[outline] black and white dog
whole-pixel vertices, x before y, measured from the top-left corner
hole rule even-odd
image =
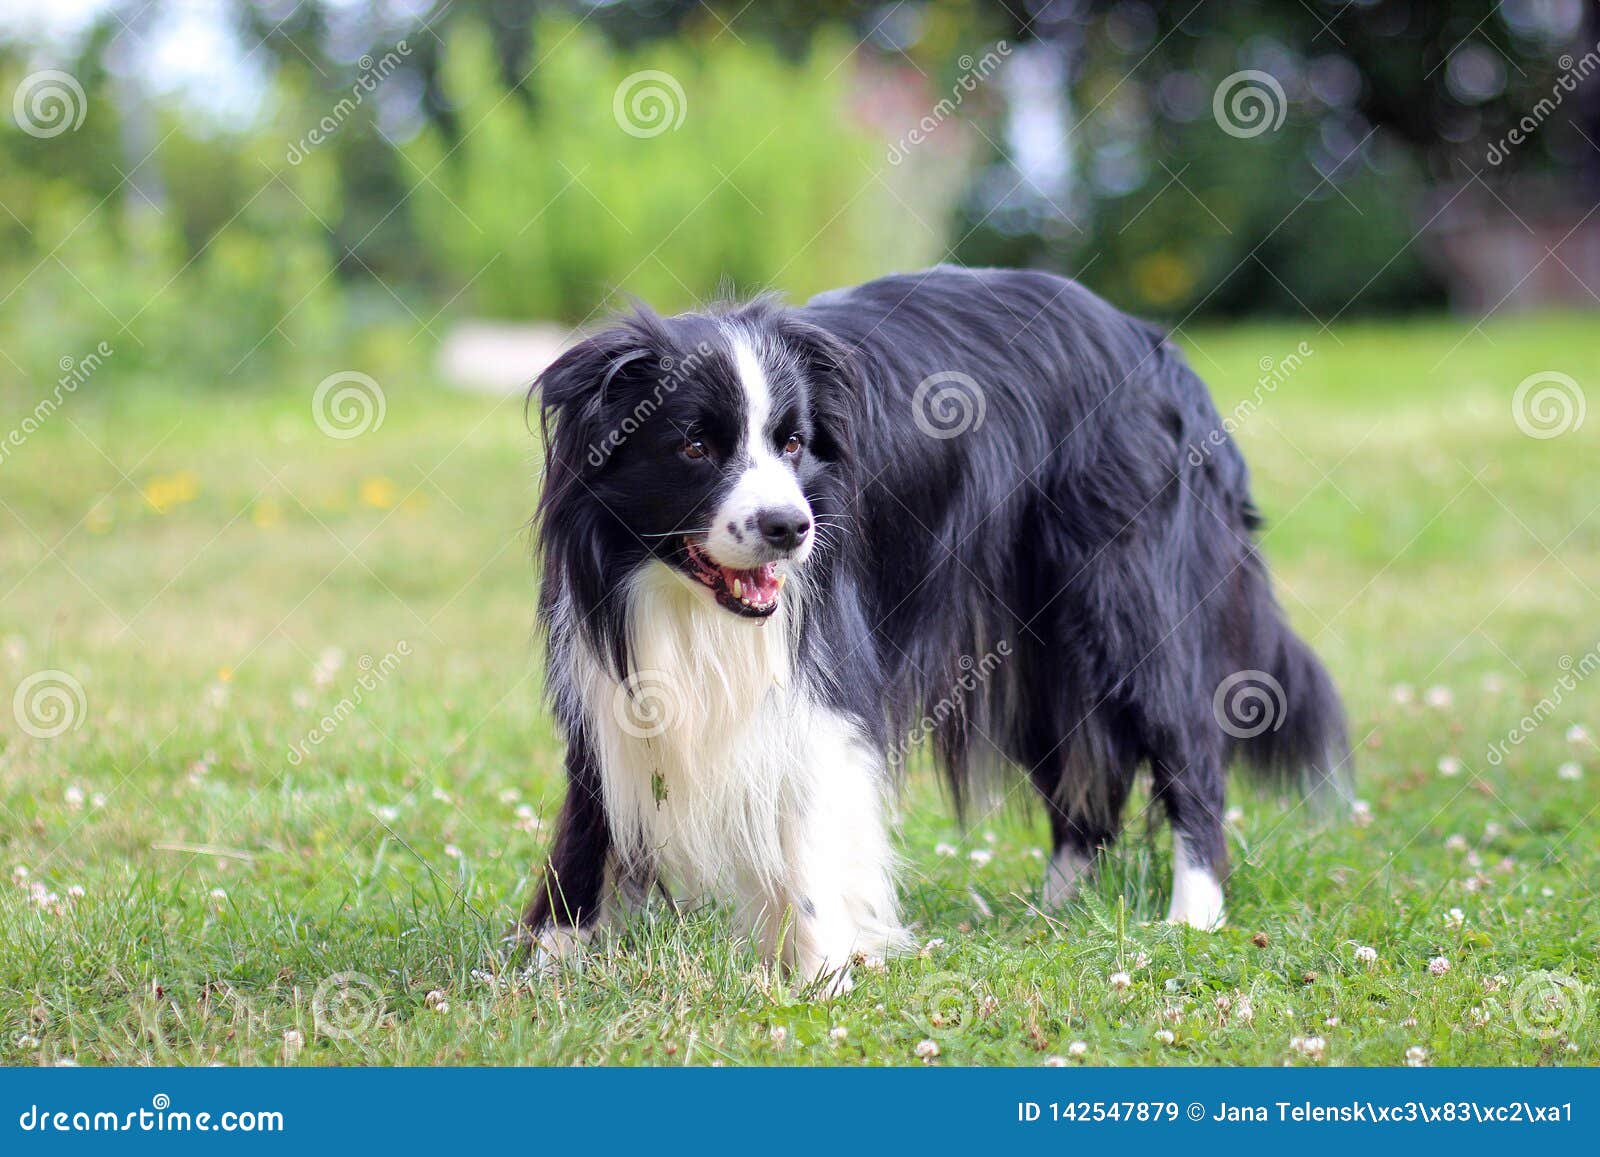
[[[1042,902],[1060,905],[1113,839],[1137,769],[1145,765],[1174,832],[1171,919],[1208,930],[1223,923],[1225,768],[1236,753],[1258,767],[1328,781],[1346,757],[1341,706],[1325,670],[1285,623],[1252,540],[1258,524],[1244,464],[1199,379],[1164,337],[1070,281],[1044,273],[941,267],[825,294],[799,309],[767,299],[663,319],[642,310],[563,354],[535,383],[546,434],[546,477],[538,517],[549,690],[566,746],[570,785],[543,883],[524,916],[524,932],[548,958],[579,945],[612,906],[663,881],[677,897],[728,897],[766,957],[841,989],[852,959],[880,957],[904,945],[885,799],[908,735],[927,734],[960,799],[986,764],[1025,770],[1049,812],[1054,842]]]

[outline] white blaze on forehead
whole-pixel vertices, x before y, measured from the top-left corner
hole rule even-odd
[[[734,327],[726,331],[732,349],[735,367],[744,397],[745,421],[742,445],[733,457],[744,469],[711,519],[706,545],[710,555],[721,565],[736,568],[756,567],[770,558],[754,521],[760,511],[799,509],[809,517],[811,512],[794,472],[775,448],[768,428],[773,408],[770,386],[751,334]],[[809,553],[811,541],[808,537],[793,558],[799,562]]]
[[[768,450],[765,430],[771,414],[771,392],[765,373],[749,336],[735,329],[729,335],[733,346],[736,371],[745,396],[746,422],[746,451],[753,460],[758,459],[764,448]]]

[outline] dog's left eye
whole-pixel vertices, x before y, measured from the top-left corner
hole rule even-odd
[[[798,434],[791,434],[782,447],[783,453],[787,456],[792,456],[798,454],[803,447],[804,443],[802,437]]]

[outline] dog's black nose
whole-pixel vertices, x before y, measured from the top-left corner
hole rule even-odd
[[[801,542],[811,527],[810,517],[799,508],[786,508],[761,510],[757,515],[757,527],[764,540],[773,547],[786,551],[794,550]]]

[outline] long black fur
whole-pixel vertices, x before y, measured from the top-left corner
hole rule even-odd
[[[689,422],[743,421],[726,323],[757,334],[789,367],[772,388],[809,434],[801,481],[826,536],[806,568],[810,590],[798,668],[822,699],[853,718],[887,753],[924,718],[934,720],[933,751],[960,796],[984,766],[1007,763],[1027,773],[1049,810],[1055,843],[1090,857],[1116,837],[1135,772],[1146,765],[1170,821],[1205,867],[1226,874],[1222,789],[1230,759],[1314,784],[1334,778],[1347,757],[1340,699],[1321,664],[1284,621],[1253,538],[1259,524],[1244,462],[1199,379],[1159,330],[1119,312],[1077,284],[1047,273],[942,267],[826,294],[798,309],[767,300],[664,319],[643,311],[567,352],[536,383],[546,434],[546,479],[538,519],[552,698],[568,742],[573,793],[595,791],[582,718],[565,689],[566,654],[582,636],[624,676],[629,668],[624,577],[653,557],[676,564],[676,529],[699,524],[717,492],[677,478],[661,452]],[[565,902],[547,881],[525,919],[579,922],[595,905],[606,844],[603,815],[571,803],[549,867]],[[1219,724],[1215,694],[1224,681],[1242,671],[1263,671],[1284,690],[1273,725],[1242,739]],[[921,382],[954,372],[977,383],[983,415],[954,437],[931,437],[915,420]],[[953,686],[1002,643],[1006,656],[951,708]],[[597,455],[595,444],[645,408],[627,439]],[[670,391],[660,391],[664,363],[681,369]],[[558,591],[573,604],[556,614]]]

